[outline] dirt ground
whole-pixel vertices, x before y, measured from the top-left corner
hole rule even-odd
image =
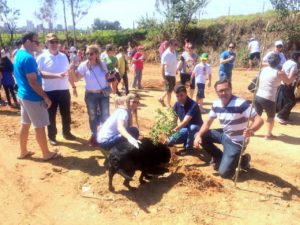
[[[128,191],[122,184],[123,180],[119,175],[115,175],[114,184],[117,193],[108,192],[108,177],[103,163],[104,158],[99,149],[90,148],[86,142],[89,137],[88,118],[83,98],[84,84],[81,80],[77,85],[80,93],[78,98],[72,98],[72,132],[79,138],[75,141],[67,141],[62,138],[60,122],[58,122],[59,133],[57,138],[60,142],[59,146],[49,148],[63,153],[63,158],[47,162],[40,161],[41,153],[34,138],[34,130],[30,132],[29,149],[37,153],[29,160],[16,160],[19,150],[18,141],[18,133],[20,116],[18,111],[5,107],[0,107],[0,128],[1,134],[0,141],[1,145],[0,150],[0,225],[49,225],[53,224],[64,225],[99,224],[103,225],[126,224],[160,224],[164,225],[221,224],[261,224],[265,225],[274,224],[284,224],[295,225],[300,223],[300,104],[295,107],[291,116],[292,124],[286,125],[275,124],[274,133],[278,139],[270,141],[263,140],[263,136],[266,132],[265,126],[252,138],[247,150],[252,156],[252,169],[247,173],[242,173],[236,189],[232,180],[224,180],[214,174],[213,169],[207,163],[207,157],[201,150],[195,151],[192,155],[181,157],[173,156],[172,172],[143,185],[139,185],[136,174],[132,185],[137,187],[137,191]],[[139,115],[142,136],[147,134],[154,120],[155,110],[160,106],[157,100],[162,93],[162,86],[159,65],[147,64],[144,71],[143,79],[145,89],[139,92],[142,97]],[[256,72],[249,72],[243,69],[235,69],[233,77],[233,93],[251,100],[251,96],[246,89],[249,82]],[[205,107],[209,108],[216,97],[213,88],[207,88],[206,92]],[[217,68],[214,68],[213,81],[217,79]],[[220,126],[216,120],[214,127]],[[115,108],[111,105],[111,111]]]

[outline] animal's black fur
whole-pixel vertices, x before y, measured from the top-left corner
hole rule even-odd
[[[160,143],[156,145],[153,144],[151,139],[147,138],[144,138],[140,141],[142,142],[139,146],[139,150],[127,142],[123,142],[116,145],[110,149],[110,153],[108,158],[109,176],[109,190],[113,191],[114,189],[112,182],[113,180],[113,176],[118,173],[125,178],[124,185],[130,189],[131,188],[129,182],[131,181],[134,174],[136,170],[141,170],[141,175],[139,179],[141,184],[145,182],[143,178],[150,179],[153,174],[157,175],[161,175],[169,170],[166,167],[167,163],[169,163],[171,156],[170,150],[167,146]]]

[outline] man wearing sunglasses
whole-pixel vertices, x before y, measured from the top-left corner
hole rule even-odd
[[[22,38],[22,47],[17,51],[14,62],[14,72],[18,87],[18,96],[21,107],[21,117],[20,140],[20,152],[19,159],[23,159],[35,154],[27,149],[27,144],[31,123],[35,129],[36,135],[36,139],[42,151],[43,160],[48,160],[56,158],[60,156],[58,153],[49,151],[45,130],[45,126],[49,125],[49,118],[47,108],[50,108],[52,103],[50,99],[42,88],[42,77],[38,70],[37,64],[33,56],[34,52],[38,50],[39,43],[37,34],[33,32],[27,32]]]
[[[274,45],[275,45],[275,46],[274,50],[267,53],[263,58],[263,66],[269,66],[268,60],[270,56],[274,53],[279,55],[280,57],[280,61],[278,70],[279,69],[281,69],[283,65],[286,61],[286,58],[283,52],[283,41],[279,40],[277,41],[276,41]]]
[[[51,145],[57,145],[56,136],[57,132],[56,123],[56,113],[59,106],[59,108],[62,120],[63,137],[68,140],[73,140],[76,138],[71,132],[70,94],[69,89],[69,81],[73,89],[73,95],[77,96],[76,88],[73,80],[69,79],[68,74],[69,66],[69,62],[65,54],[59,52],[59,40],[57,36],[53,33],[46,34],[46,44],[49,49],[44,52],[38,56],[37,61],[38,67],[42,74],[43,78],[43,88],[46,93],[52,101],[52,106],[48,109],[50,124],[48,127],[48,137]]]
[[[232,72],[234,64],[234,62],[236,58],[236,53],[234,52],[235,46],[236,48],[235,43],[231,43],[228,45],[228,49],[221,53],[220,57],[219,76],[219,80],[228,79],[226,80],[231,80],[232,78]]]

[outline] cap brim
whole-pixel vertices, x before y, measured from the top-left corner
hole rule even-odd
[[[208,60],[208,58],[199,58],[202,60]]]

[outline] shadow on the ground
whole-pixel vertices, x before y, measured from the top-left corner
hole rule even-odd
[[[284,134],[279,134],[281,135],[275,136],[276,137],[272,140],[267,140],[270,141],[280,141],[288,144],[295,145],[300,145],[300,138]],[[260,137],[263,138],[266,136],[262,135],[256,135],[256,137]]]
[[[56,159],[54,159],[44,162],[42,159],[38,158],[28,158],[28,160],[30,160],[38,162],[50,163],[55,166],[56,166],[70,170],[79,170],[91,176],[99,176],[105,173],[106,169],[104,166],[100,166],[97,159],[104,158],[103,156],[92,156],[88,158],[82,158],[71,156],[64,156]]]
[[[58,141],[58,145],[61,146],[63,146],[74,150],[81,151],[93,151],[98,149],[100,148],[97,148],[89,146],[89,144],[88,140],[87,140],[77,137],[76,140],[72,141]]]
[[[156,203],[160,202],[164,194],[170,191],[172,187],[173,187],[178,183],[181,181],[185,174],[181,173],[173,173],[168,176],[169,177],[154,178],[149,182],[140,185],[137,189],[133,190],[122,190],[115,193],[123,195],[126,197],[131,201],[136,202],[139,208],[146,212],[146,213],[150,213],[148,209],[151,205],[155,205]]]
[[[239,182],[243,182],[249,180],[254,180],[263,182],[267,183],[271,183],[279,188],[284,188],[289,190],[285,191],[284,191],[281,197],[284,200],[292,200],[292,196],[294,195],[300,198],[300,190],[295,186],[287,181],[284,180],[280,177],[276,175],[272,174],[253,168],[246,173],[241,174],[239,178]]]
[[[5,109],[1,109],[0,111],[0,115],[13,116],[20,116],[20,111],[14,111]]]
[[[298,126],[300,125],[300,113],[298,112],[292,112],[290,115],[289,119],[290,119],[289,125]]]

